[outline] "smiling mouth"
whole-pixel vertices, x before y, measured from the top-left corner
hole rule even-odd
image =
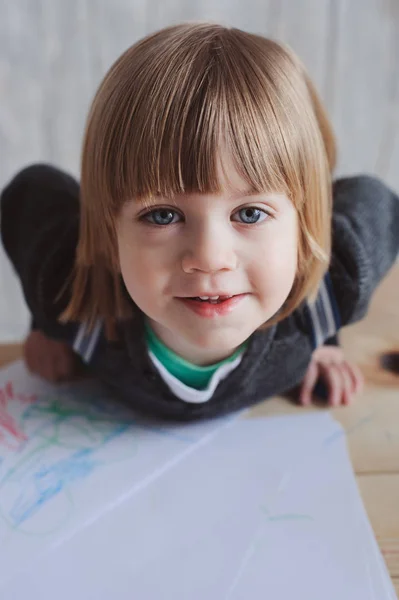
[[[181,297],[177,299],[189,309],[201,317],[206,318],[217,318],[226,316],[232,313],[241,302],[247,294],[243,293],[244,294],[238,294],[227,296],[221,296],[207,297],[203,296],[191,297]]]
[[[201,302],[206,302],[212,304],[219,304],[224,302],[235,296],[232,295],[228,295],[230,296],[224,296],[204,297],[206,296],[200,297],[201,296],[194,297],[190,297],[187,299],[191,300],[195,300]]]

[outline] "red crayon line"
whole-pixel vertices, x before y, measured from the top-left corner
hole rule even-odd
[[[0,411],[0,426],[13,437],[14,437],[19,441],[25,441],[27,438],[23,431],[20,430],[12,417],[7,413]]]
[[[17,399],[23,402],[33,402],[36,398],[32,395],[21,395],[15,396],[13,385],[12,381],[8,381],[3,388],[0,388],[0,444],[14,450],[18,448],[7,439],[7,435],[11,437],[11,441],[17,442],[18,444],[27,440],[28,439],[24,432],[19,428],[13,416],[8,413],[8,402]]]

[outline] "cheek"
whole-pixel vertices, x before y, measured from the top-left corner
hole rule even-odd
[[[134,301],[135,299],[135,290],[139,291],[142,287],[143,281],[146,272],[146,268],[143,253],[139,257],[138,248],[135,244],[131,243],[125,236],[121,235],[118,238],[118,250],[120,271],[126,287]]]
[[[288,277],[295,277],[297,269],[298,254],[297,239],[289,238],[283,243],[279,242],[275,250],[276,259],[275,262],[275,269],[283,273]]]
[[[266,289],[268,295],[274,294],[283,295],[288,294],[292,286],[297,272],[298,256],[298,239],[296,226],[293,223],[291,226],[275,232],[264,240],[261,251],[257,255],[256,266],[257,274],[260,285]]]
[[[134,244],[132,241],[121,236],[118,240],[119,263],[122,277],[126,287],[133,300],[140,305],[142,302],[142,298],[147,298],[153,296],[155,291],[161,289],[164,284],[167,272],[167,267],[164,262],[165,258],[165,253],[159,253],[157,249],[139,242]]]

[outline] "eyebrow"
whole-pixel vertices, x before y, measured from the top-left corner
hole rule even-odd
[[[244,191],[239,191],[230,195],[231,200],[232,199],[236,199],[239,197],[248,197],[262,195],[266,194],[266,192],[258,192],[254,190],[246,190]]]

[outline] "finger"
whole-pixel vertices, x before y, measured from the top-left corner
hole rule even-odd
[[[343,383],[341,375],[340,370],[337,365],[331,364],[330,365],[322,367],[323,378],[325,379],[329,390],[328,403],[329,406],[335,407],[340,405],[342,400],[343,387]]]
[[[301,387],[299,398],[299,402],[304,406],[309,406],[312,401],[312,393],[319,375],[319,365],[316,361],[312,361],[309,365],[303,381]]]
[[[359,394],[363,392],[364,386],[364,377],[362,372],[359,367],[355,364],[351,364],[353,363],[347,365],[349,369],[351,380],[352,378],[354,394]]]
[[[343,383],[342,400],[342,404],[349,405],[353,400],[355,396],[355,383],[352,374],[351,365],[345,361],[346,362],[341,363],[339,367],[341,371],[342,383]]]

